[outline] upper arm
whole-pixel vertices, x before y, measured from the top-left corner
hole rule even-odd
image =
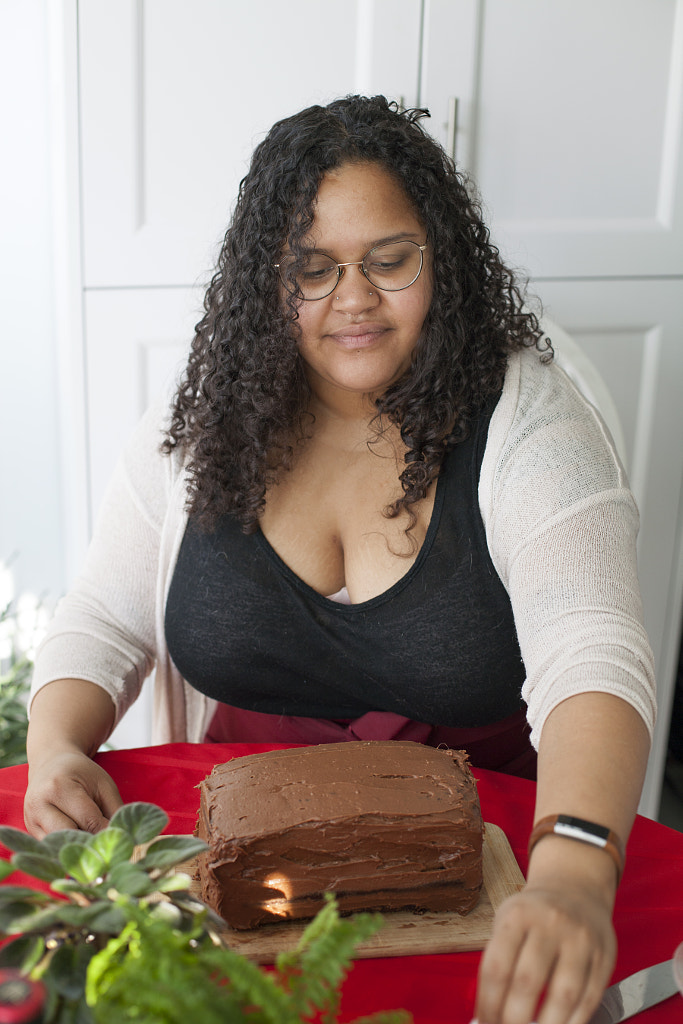
[[[173,461],[160,453],[161,429],[157,410],[148,412],[126,447],[106,491],[81,574],[61,602],[36,656],[32,693],[54,679],[75,678],[93,682],[107,691],[117,707],[117,721],[135,698],[154,664],[157,585],[160,541],[165,512],[174,483]]]
[[[482,509],[494,564],[509,592],[527,677],[523,693],[528,705],[536,744],[545,717],[566,697],[588,690],[602,690],[622,697],[637,709],[651,732],[655,720],[653,657],[643,625],[636,557],[638,511],[610,436],[595,411],[582,397],[559,368],[530,363],[535,355],[526,352],[513,368],[511,386],[493,417],[482,473]]]

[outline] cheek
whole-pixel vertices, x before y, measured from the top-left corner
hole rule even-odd
[[[434,288],[433,278],[431,266],[427,263],[423,270],[422,275],[424,277],[422,297],[423,309],[424,313],[423,320],[427,317],[432,303]]]
[[[302,303],[299,309],[299,315],[296,322],[299,347],[305,346],[315,332],[317,319],[316,314],[316,310],[312,308],[310,303]]]
[[[420,293],[414,296],[415,301],[411,304],[410,317],[415,330],[420,331],[427,317],[431,305],[432,291],[431,286],[422,289]]]

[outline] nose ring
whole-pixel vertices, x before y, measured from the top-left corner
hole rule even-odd
[[[340,300],[341,296],[340,295],[336,295],[335,298],[336,300]],[[373,294],[372,290],[371,292],[370,290],[368,294],[370,298]]]

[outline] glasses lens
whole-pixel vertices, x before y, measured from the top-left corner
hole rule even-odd
[[[279,269],[280,277],[285,288],[293,294],[301,295],[305,300],[313,300],[322,298],[331,293],[336,285],[338,277],[338,267],[336,262],[329,257],[319,253],[311,253],[303,257],[285,256],[280,260]]]
[[[406,240],[374,247],[365,257],[363,263],[364,272],[369,281],[380,289],[391,291],[402,290],[412,284],[418,277],[422,268],[423,256],[419,244]]]

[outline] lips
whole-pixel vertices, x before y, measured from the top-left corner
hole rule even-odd
[[[372,345],[389,330],[385,325],[372,322],[350,324],[336,331],[329,334],[332,339],[343,347],[350,349],[357,349]]]

